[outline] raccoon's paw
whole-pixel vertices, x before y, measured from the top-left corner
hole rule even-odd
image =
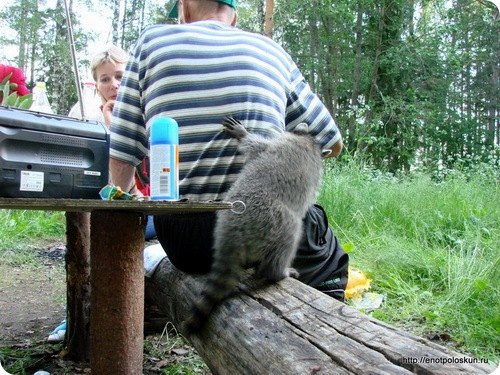
[[[197,314],[191,314],[182,324],[183,331],[189,335],[198,333],[203,328],[204,322]]]
[[[298,279],[300,275],[300,273],[294,268],[290,268],[289,271],[289,277],[294,277],[292,278]]]
[[[244,127],[239,120],[237,120],[232,117],[227,117],[223,120],[222,124],[225,128],[225,130],[229,132],[232,136],[240,140],[245,137],[248,133],[246,129]]]

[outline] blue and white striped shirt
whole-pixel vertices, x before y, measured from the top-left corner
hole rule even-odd
[[[246,32],[217,21],[203,21],[180,25],[158,25],[147,28],[138,39],[122,80],[118,98],[114,108],[111,130],[111,157],[137,166],[148,153],[148,128],[156,117],[172,117],[179,123],[180,155],[180,197],[196,200],[211,200],[222,199],[224,194],[235,179],[246,159],[237,153],[237,142],[223,131],[221,122],[228,115],[240,120],[249,131],[272,137],[292,129],[301,122],[309,124],[309,131],[326,149],[331,147],[342,137],[330,114],[304,80],[302,75],[287,53],[278,45],[270,39],[257,34]]]

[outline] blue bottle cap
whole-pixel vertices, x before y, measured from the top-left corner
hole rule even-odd
[[[154,119],[151,125],[150,132],[150,145],[161,144],[179,144],[178,123],[173,119],[168,117]]]

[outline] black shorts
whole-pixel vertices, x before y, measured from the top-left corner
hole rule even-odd
[[[192,274],[205,273],[209,272],[213,258],[213,234],[216,216],[215,212],[204,212],[202,213],[174,214],[155,216],[154,220],[155,228],[158,239],[172,264],[181,271]]]
[[[347,282],[348,255],[343,250],[328,223],[327,216],[320,205],[312,205],[303,220],[303,233],[293,266],[300,273],[299,280],[320,290],[339,300],[343,300],[344,292]],[[154,220],[157,237],[172,264],[181,271],[192,274],[205,273],[209,272],[213,259],[213,232],[215,227],[216,215],[215,211],[206,213],[175,214],[156,216]]]

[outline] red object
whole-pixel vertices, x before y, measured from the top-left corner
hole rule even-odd
[[[150,184],[148,183],[143,185],[141,179],[138,175],[139,171],[136,171],[135,175],[135,179],[137,186],[138,190],[145,196],[150,196]],[[149,173],[149,164],[146,159],[141,163],[140,168],[140,172],[143,176],[148,177]]]
[[[17,91],[18,96],[23,96],[29,94],[30,90],[26,86],[26,78],[24,74],[23,70],[15,67],[0,64],[0,82],[12,72],[12,76],[9,78],[9,82],[17,84],[18,86],[16,90],[11,90],[11,93]]]

